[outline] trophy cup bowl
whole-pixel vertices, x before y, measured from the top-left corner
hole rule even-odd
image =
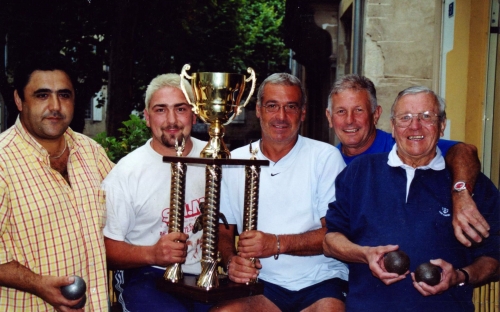
[[[201,120],[209,125],[209,132],[210,140],[200,154],[201,158],[213,158],[226,159],[230,158],[230,152],[224,143],[222,139],[224,135],[224,126],[230,123],[241,111],[248,103],[255,90],[256,79],[254,70],[250,67],[246,70],[250,75],[247,79],[244,75],[232,73],[206,72],[201,72],[195,73],[191,76],[186,73],[190,69],[190,65],[187,64],[183,66],[180,76],[186,79],[191,80],[191,84],[195,98],[194,103],[191,102],[183,84],[181,82],[181,88],[189,104],[193,107],[193,111]],[[246,100],[240,104],[246,85],[248,81],[252,81],[252,85]]]

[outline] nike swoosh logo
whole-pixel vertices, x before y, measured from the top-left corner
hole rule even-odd
[[[280,173],[274,173],[276,174],[271,173],[271,176],[275,176],[279,174]]]

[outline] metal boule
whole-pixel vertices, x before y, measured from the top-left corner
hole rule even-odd
[[[82,277],[77,276],[73,276],[75,281],[71,284],[66,286],[61,287],[61,292],[64,297],[69,300],[75,300],[82,297],[85,293],[87,287],[85,282]]]
[[[83,297],[76,305],[75,305],[70,308],[75,309],[80,309],[84,307],[86,303],[87,297],[85,293]]]

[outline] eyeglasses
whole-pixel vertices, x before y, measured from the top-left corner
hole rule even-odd
[[[275,113],[279,111],[282,107],[284,109],[285,113],[296,114],[301,110],[301,106],[300,106],[296,104],[286,104],[282,106],[275,104],[270,104],[262,105],[262,106],[268,114],[269,113]]]
[[[402,114],[395,116],[392,117],[392,120],[394,120],[396,126],[401,128],[405,128],[409,126],[412,122],[414,117],[417,117],[420,122],[423,126],[428,126],[435,125],[437,121],[441,118],[441,116],[432,112],[428,111],[420,113],[418,113],[411,114],[411,113],[406,114]]]

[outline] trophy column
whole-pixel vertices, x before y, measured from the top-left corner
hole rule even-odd
[[[245,191],[244,204],[243,227],[243,231],[257,230],[258,208],[259,192],[260,170],[260,166],[257,164],[249,164],[245,166]],[[251,160],[256,160],[256,155],[259,149],[252,149],[251,143],[249,148],[252,155]],[[257,282],[257,279],[252,279],[246,284],[252,284]],[[249,258],[254,264],[255,262],[255,258]]]
[[[222,170],[220,165],[206,165],[206,174],[205,199],[203,217],[202,222],[203,226],[202,247],[201,273],[198,279],[197,284],[198,286],[208,290],[214,287],[218,287],[219,283],[217,271],[217,265],[218,261],[217,252],[219,231],[220,197],[220,183],[222,176]]]
[[[206,178],[205,201],[202,206],[201,227],[203,231],[202,246],[201,273],[198,277],[185,275],[177,282],[171,280],[168,273],[156,284],[159,288],[172,294],[188,297],[197,301],[209,303],[251,296],[263,293],[263,284],[255,282],[247,284],[234,283],[225,276],[220,277],[217,270],[218,258],[219,218],[225,221],[220,211],[220,186],[222,174],[221,166],[226,165],[231,166],[235,165],[248,167],[252,176],[245,183],[252,189],[244,194],[248,198],[246,206],[245,221],[247,230],[256,229],[257,223],[258,183],[260,167],[269,165],[269,161],[265,160],[221,159],[179,157],[170,157],[164,156],[162,161],[174,163],[181,162],[185,164],[206,164]]]
[[[180,147],[176,141],[175,146],[177,157],[179,157],[179,161],[175,162],[171,162],[171,182],[170,203],[168,233],[179,232],[183,232],[185,201],[185,189],[187,165],[183,163],[181,157],[185,147],[185,142],[184,138]],[[164,278],[172,283],[176,283],[183,278],[182,268],[180,263],[176,263],[168,266],[164,274]]]

